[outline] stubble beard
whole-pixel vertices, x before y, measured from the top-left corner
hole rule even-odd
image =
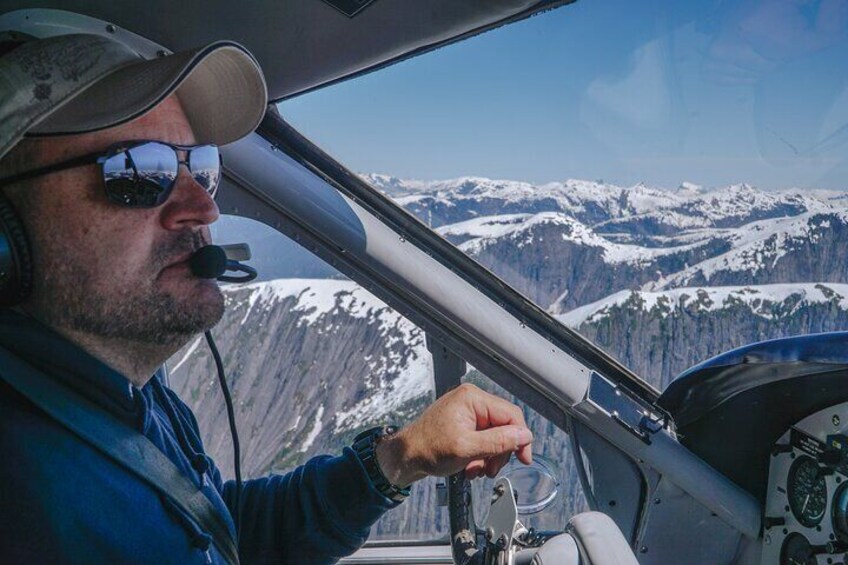
[[[163,288],[156,274],[178,255],[198,249],[204,242],[198,233],[183,232],[172,241],[156,250],[151,260],[151,277],[123,287],[116,283],[110,285],[102,273],[93,272],[91,263],[70,264],[67,260],[47,259],[41,268],[50,275],[40,278],[41,288],[37,289],[40,296],[38,310],[41,318],[49,325],[107,339],[177,349],[189,341],[192,337],[213,327],[220,321],[224,313],[224,296],[214,283],[200,283],[196,295],[178,297]]]

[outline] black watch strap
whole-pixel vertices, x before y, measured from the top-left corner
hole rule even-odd
[[[365,469],[372,483],[381,494],[394,501],[401,502],[409,496],[410,491],[409,487],[403,488],[393,484],[386,478],[377,460],[376,447],[380,440],[395,434],[399,428],[391,425],[371,428],[357,435],[353,443],[352,447]]]

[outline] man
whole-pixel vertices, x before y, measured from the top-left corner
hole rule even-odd
[[[43,409],[25,391],[28,382],[52,388],[75,414],[153,444],[205,498],[234,534],[235,483],[223,483],[213,462],[204,453],[192,411],[152,375],[177,349],[221,320],[225,303],[215,281],[194,276],[188,261],[199,248],[211,242],[209,226],[219,215],[213,196],[219,173],[215,147],[250,133],[264,113],[266,98],[261,72],[250,55],[234,44],[220,44],[147,62],[107,37],[81,35],[8,43],[0,51],[0,188],[10,202],[0,205],[2,227],[12,244],[15,269],[3,277],[3,301],[14,306],[0,312],[0,563],[224,563],[222,545],[181,502],[132,469]],[[443,396],[403,431],[373,437],[376,466],[363,460],[363,452],[346,448],[341,456],[316,458],[287,475],[246,481],[241,492],[238,554],[243,562],[330,562],[357,550],[380,515],[400,502],[405,487],[428,475],[445,476],[465,469],[467,476],[494,475],[513,453],[528,464],[532,437],[517,407],[468,385]]]

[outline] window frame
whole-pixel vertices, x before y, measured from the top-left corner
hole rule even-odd
[[[614,419],[614,409],[606,410],[589,397],[591,381],[601,378],[627,398],[652,406],[657,392],[594,345],[563,326],[453,246],[309,142],[272,110],[267,114],[257,134],[224,148],[225,184],[218,198],[222,211],[257,219],[293,238],[386,303],[551,421],[577,418],[633,459],[643,461],[739,532],[754,540],[759,534],[762,519],[757,501],[682,446],[668,429],[655,430],[648,441]]]

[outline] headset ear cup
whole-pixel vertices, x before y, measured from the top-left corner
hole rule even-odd
[[[8,307],[16,305],[22,302],[31,294],[33,281],[33,270],[29,243],[23,226],[11,202],[0,191],[0,306]]]

